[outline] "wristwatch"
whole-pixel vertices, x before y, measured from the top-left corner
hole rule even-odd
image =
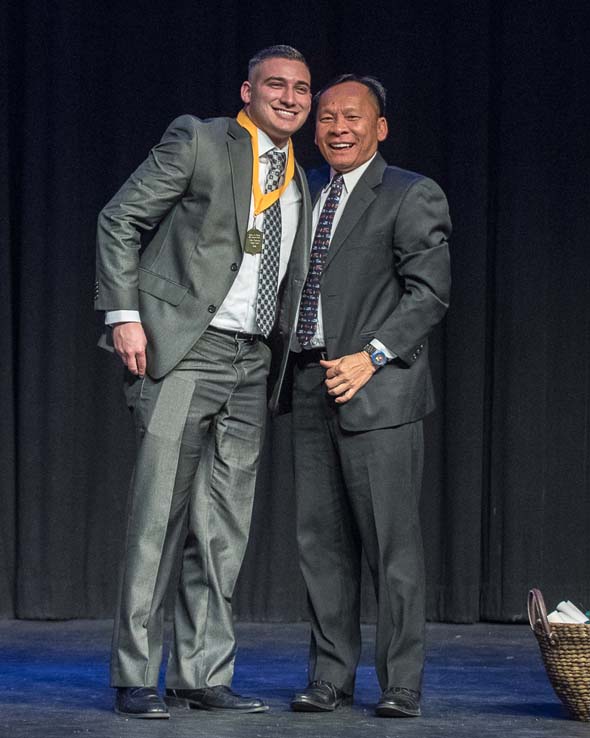
[[[373,365],[377,368],[384,366],[388,361],[386,354],[381,350],[376,348],[373,344],[369,343],[364,346],[362,350],[368,354],[371,361]]]

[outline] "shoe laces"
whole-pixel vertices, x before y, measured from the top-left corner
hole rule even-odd
[[[312,687],[325,687],[329,689],[333,694],[337,694],[337,689],[333,683],[328,681],[322,680],[313,680],[310,685]]]
[[[417,690],[412,689],[403,687],[390,687],[385,692],[386,695],[392,694],[390,695],[401,694],[411,697],[411,698],[418,699],[420,694]]]

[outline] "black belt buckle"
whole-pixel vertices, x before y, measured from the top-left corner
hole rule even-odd
[[[307,366],[319,364],[320,360],[327,360],[327,353],[326,348],[321,348],[303,349],[302,351],[295,354],[295,362],[298,368],[303,368]]]
[[[252,334],[246,333],[238,332],[234,334],[235,339],[244,341],[246,343],[251,344],[255,343],[263,337],[258,334]]]

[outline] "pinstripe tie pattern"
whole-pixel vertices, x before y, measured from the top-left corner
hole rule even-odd
[[[297,338],[302,347],[308,347],[317,329],[318,310],[320,291],[320,283],[331,239],[331,233],[334,216],[340,200],[343,184],[343,176],[339,174],[333,178],[330,190],[320,215],[315,233],[310,256],[310,266],[301,298],[297,328]]]
[[[263,232],[263,249],[260,266],[257,296],[256,315],[256,322],[262,334],[266,337],[271,332],[275,318],[282,227],[280,201],[278,200],[264,211]],[[265,193],[277,189],[285,165],[286,157],[283,152],[273,149],[267,153],[270,164],[265,181]]]

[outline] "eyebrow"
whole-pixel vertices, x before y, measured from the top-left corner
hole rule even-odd
[[[275,81],[286,83],[289,81],[285,77],[277,76],[271,76],[264,79],[263,82],[264,83]],[[310,89],[310,84],[304,80],[298,80],[293,83],[296,85],[303,85]]]
[[[356,113],[360,113],[359,108],[353,105],[342,108],[342,113],[345,114]],[[334,109],[328,108],[318,108],[318,113],[323,115],[328,114],[332,114]]]

